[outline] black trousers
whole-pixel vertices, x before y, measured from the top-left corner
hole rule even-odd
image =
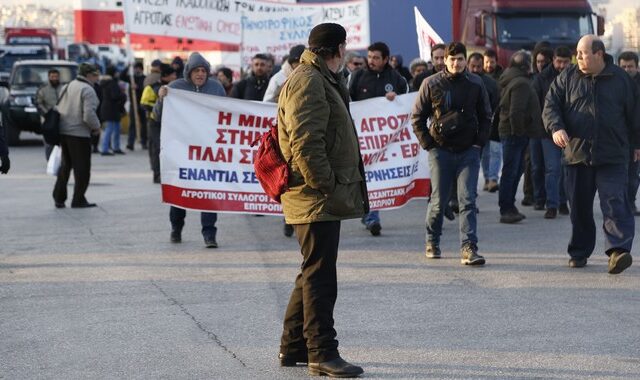
[[[635,220],[630,207],[628,188],[628,166],[624,164],[614,165],[588,166],[584,165],[566,165],[566,180],[567,196],[571,206],[570,211],[570,216],[572,224],[572,233],[568,248],[568,253],[572,258],[579,259],[590,257],[595,247],[596,239],[596,229],[593,212],[593,206],[596,190],[600,200],[600,206],[603,216],[603,228],[605,236],[605,253],[610,254],[613,249],[620,249],[630,252],[635,233]]]
[[[524,197],[529,199],[534,200],[534,187],[532,177],[532,170],[530,150],[528,144],[524,154],[524,170],[523,185],[523,189]]]
[[[153,120],[149,118],[148,121],[148,149],[149,153],[151,170],[153,171],[153,178],[159,180],[160,178],[160,137],[161,131],[160,124]]]
[[[61,164],[53,192],[54,201],[62,203],[66,201],[67,197],[67,186],[71,170],[73,169],[74,175],[74,192],[72,200],[72,205],[86,203],[85,193],[88,187],[90,179],[91,161],[91,139],[87,137],[80,137],[61,135]]]
[[[295,283],[285,315],[280,352],[285,354],[292,355],[307,352],[309,361],[314,363],[332,360],[339,356],[333,317],[333,311],[337,296],[337,287],[336,264],[338,250],[340,230],[340,221],[308,223],[294,226],[295,234],[298,239],[303,257],[301,272],[297,275]]]

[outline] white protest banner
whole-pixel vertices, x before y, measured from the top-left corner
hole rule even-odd
[[[206,211],[259,214],[281,214],[281,205],[271,200],[265,195],[254,174],[252,160],[257,148],[250,145],[275,122],[276,104],[240,100],[172,89],[164,101],[163,109],[161,146],[162,193],[163,201],[182,208]],[[419,147],[417,140],[411,132],[410,112],[416,93],[398,96],[394,102],[381,98],[352,103],[351,108],[358,132],[368,183],[370,202],[373,209],[388,209],[400,207],[412,198],[425,197],[429,194],[429,185],[426,152]]]
[[[430,194],[430,187],[427,154],[420,146],[417,139],[412,131],[411,120],[411,110],[418,93],[414,92],[397,96],[394,101],[389,101],[384,96],[351,103],[350,109],[359,137],[360,148],[365,166],[365,173],[369,195],[371,210],[399,208],[412,198],[425,197]]]
[[[445,42],[442,39],[429,24],[424,18],[418,8],[414,6],[415,20],[417,31],[418,40],[420,56],[423,60],[427,61],[431,61],[431,47],[436,44]]]
[[[240,45],[243,41],[243,33],[247,32],[248,46],[253,46],[256,40],[260,42],[260,47],[283,44],[279,39],[270,40],[273,37],[264,33],[279,31],[278,38],[284,33],[296,35],[307,35],[302,38],[292,42],[289,36],[284,42],[295,44],[305,43],[310,29],[307,24],[300,25],[287,22],[306,16],[310,10],[313,14],[313,25],[323,22],[335,22],[344,26],[348,35],[348,43],[351,49],[365,49],[369,44],[369,15],[368,0],[357,0],[334,3],[321,3],[299,4],[277,3],[266,1],[242,0],[124,0],[124,4],[126,23],[130,28],[129,32],[134,34],[195,39]],[[242,32],[243,18],[245,26],[250,28]],[[263,48],[262,52],[268,51]]]
[[[362,0],[334,3],[305,4],[295,7],[288,13],[280,13],[276,14],[253,12],[244,14],[241,19],[242,35],[242,64],[244,68],[251,63],[251,57],[258,53],[269,53],[274,55],[276,62],[280,62],[283,56],[287,55],[291,47],[301,44],[306,46],[310,30],[316,25],[325,22],[339,23],[347,30],[347,49],[352,50],[365,49],[370,45],[369,24],[369,12],[368,1]]]

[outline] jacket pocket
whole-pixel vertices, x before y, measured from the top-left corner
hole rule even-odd
[[[350,167],[346,168],[334,168],[334,172],[336,181],[336,185],[334,191],[326,197],[325,211],[331,215],[340,216],[352,215],[355,213],[363,211],[361,187],[361,183],[363,179],[358,167]]]

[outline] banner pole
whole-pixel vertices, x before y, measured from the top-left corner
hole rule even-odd
[[[239,51],[240,65],[240,76],[241,80],[243,77],[244,67],[243,65],[244,55],[244,12],[245,11],[241,12],[241,16],[240,23],[241,31]]]
[[[125,35],[125,41],[128,59],[128,70],[130,86],[129,85],[130,91],[129,90],[130,100],[130,106],[133,107],[133,112],[136,131],[136,138],[137,142],[141,142],[141,128],[142,128],[140,119],[139,110],[134,78],[134,67],[135,59],[131,43],[131,38],[129,22],[129,17],[128,0],[122,0]],[[131,120],[128,127],[131,128]]]

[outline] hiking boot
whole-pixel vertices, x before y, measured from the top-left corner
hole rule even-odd
[[[488,191],[488,186],[489,180],[485,180],[483,188],[483,191]]]
[[[559,206],[558,211],[560,215],[569,215],[570,211],[568,207],[567,203],[561,203]]]
[[[632,262],[632,257],[630,253],[626,251],[620,250],[616,250],[611,253],[609,258],[608,269],[608,274],[618,274],[626,269],[631,266]]]
[[[494,193],[498,191],[499,190],[499,186],[498,182],[494,180],[490,180],[488,186],[488,190],[490,193]]]
[[[461,250],[461,264],[466,265],[470,265],[477,266],[485,264],[485,259],[477,253],[478,249],[476,244],[472,243],[465,243]]]
[[[172,230],[170,236],[170,241],[173,243],[181,243],[181,231],[176,230]]]
[[[210,237],[205,237],[204,240],[206,248],[218,248],[218,244],[215,239],[216,238]]]
[[[288,224],[285,223],[283,229],[284,236],[289,237],[293,236],[294,230],[292,226],[293,225]]]
[[[375,236],[379,236],[381,232],[381,226],[379,222],[372,222],[371,224],[367,225],[368,226],[366,228],[370,231],[371,235]]]
[[[441,251],[438,245],[434,243],[427,243],[426,246],[426,257],[430,259],[437,259],[441,258]]]
[[[500,223],[511,224],[517,223],[525,219],[525,216],[517,211],[518,210],[511,210],[500,216]]]
[[[544,218],[547,219],[555,219],[557,215],[557,211],[559,211],[555,208],[551,208],[547,209],[544,215]]]
[[[586,266],[587,264],[587,260],[586,258],[580,259],[579,259],[574,258],[570,259],[568,264],[570,268],[582,268]]]

